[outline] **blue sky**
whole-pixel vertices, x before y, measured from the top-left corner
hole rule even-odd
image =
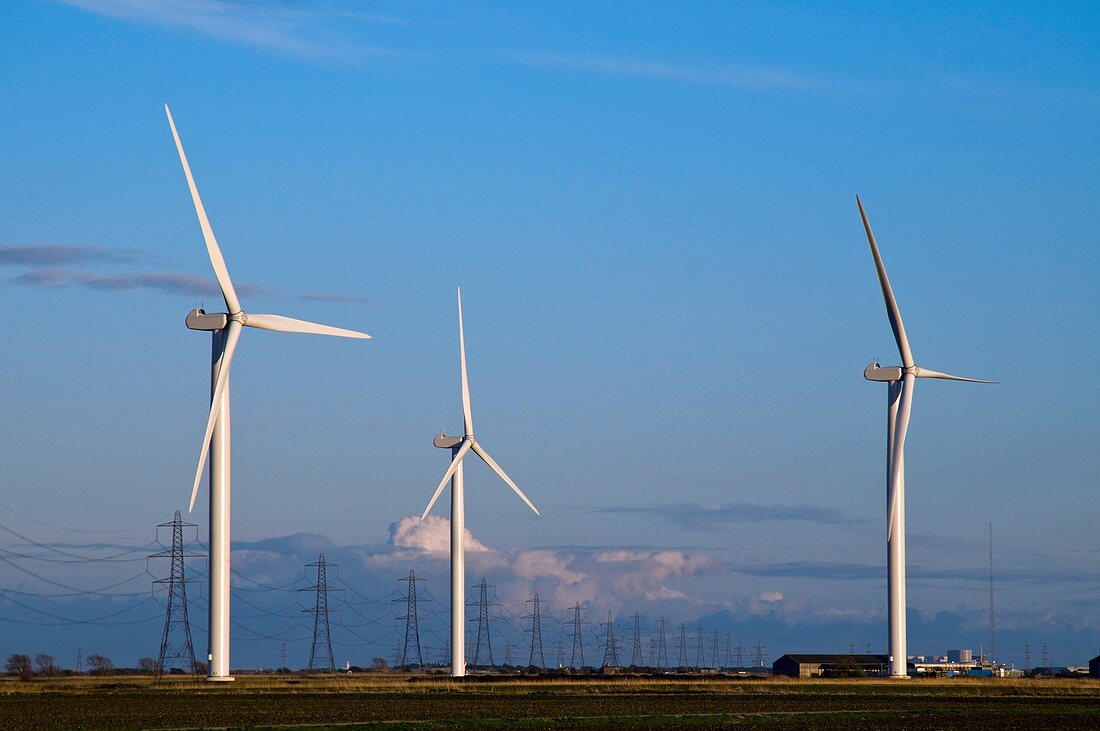
[[[208,340],[182,327],[189,308],[220,305],[161,105],[170,103],[215,230],[246,307],[370,331],[371,343],[246,331],[234,368],[234,537],[267,542],[287,573],[301,575],[300,532],[348,550],[383,594],[406,569],[370,561],[402,551],[445,592],[445,568],[427,542],[390,527],[423,509],[446,463],[431,436],[460,430],[454,288],[462,285],[478,436],[544,513],[537,519],[483,468],[469,469],[469,530],[501,559],[493,567],[517,600],[549,575],[564,601],[689,621],[727,612],[732,623],[766,619],[786,645],[807,649],[839,617],[855,643],[884,643],[884,389],[860,376],[870,359],[897,360],[853,198],[864,196],[919,364],[1002,381],[994,388],[922,381],[915,403],[907,466],[911,608],[930,618],[947,611],[961,618],[954,641],[976,645],[986,637],[986,522],[996,530],[999,624],[1013,639],[1000,655],[1021,661],[1023,643],[1050,642],[1081,661],[1100,643],[1094,527],[1098,385],[1081,366],[1097,360],[1098,111],[1097,9],[1089,4],[782,4],[462,4],[172,2],[6,2],[0,8],[0,303],[6,314],[0,455],[4,469],[1,523],[48,544],[89,539],[68,529],[144,527],[121,543],[139,545],[186,500],[206,410]],[[632,585],[603,553],[630,550],[640,579]],[[529,579],[517,566],[531,550],[559,562]],[[917,634],[912,652],[943,652],[946,635]],[[10,567],[11,579],[28,592],[51,591]],[[107,580],[126,571],[97,563]],[[685,562],[669,574],[665,553]]]

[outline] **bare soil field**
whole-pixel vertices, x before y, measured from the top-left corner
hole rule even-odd
[[[298,678],[260,676],[238,678],[234,683],[214,684],[192,679],[76,678],[21,682],[11,679],[0,680],[0,729],[168,729],[191,728],[425,729],[663,729],[728,727],[742,729],[867,729],[888,727],[904,729],[1100,729],[1100,681],[1084,680],[756,680],[713,678],[607,678],[483,680],[474,677],[462,682],[402,676],[371,676]]]

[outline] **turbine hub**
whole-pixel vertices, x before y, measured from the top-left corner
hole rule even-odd
[[[238,322],[243,326],[247,324],[248,317],[247,314],[242,311],[239,311],[236,313],[228,315],[228,320]]]

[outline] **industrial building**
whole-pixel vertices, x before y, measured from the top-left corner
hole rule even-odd
[[[890,659],[888,655],[870,654],[785,654],[774,662],[772,668],[773,675],[801,678],[824,677],[841,677],[863,675],[882,675],[888,671]]]

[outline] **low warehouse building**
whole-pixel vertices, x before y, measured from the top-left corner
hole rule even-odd
[[[845,677],[884,674],[888,671],[889,655],[865,654],[786,654],[774,661],[772,670],[773,674],[801,678],[822,677]]]

